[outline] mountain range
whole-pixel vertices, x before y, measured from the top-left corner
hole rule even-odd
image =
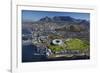
[[[37,21],[46,22],[75,22],[80,23],[81,22],[85,22],[85,23],[89,21],[86,20],[73,18],[70,16],[55,16],[51,18],[47,16],[44,17]]]
[[[30,21],[22,21],[22,28],[23,34],[27,34],[28,32],[28,35],[31,31],[36,30],[42,30],[40,31],[44,30],[48,30],[46,31],[51,30],[53,30],[57,28],[58,30],[58,28],[61,29],[66,27],[67,30],[68,28],[69,30],[70,26],[74,28],[76,29],[74,30],[78,29],[81,30],[82,29],[89,30],[90,26],[90,22],[86,20],[80,19],[76,19],[69,16],[55,16],[51,18],[51,17],[46,16],[42,18],[41,17],[38,21],[32,22],[34,21],[28,22]]]

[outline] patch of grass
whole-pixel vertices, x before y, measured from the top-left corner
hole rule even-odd
[[[63,47],[58,45],[50,45],[47,47],[51,49],[51,50],[55,52],[59,52],[59,51],[63,50]]]
[[[76,50],[83,50],[87,48],[89,48],[89,43],[88,45],[87,41],[83,41],[79,39],[75,38],[73,39],[68,40],[70,41],[65,41],[66,46],[67,44],[67,49]]]

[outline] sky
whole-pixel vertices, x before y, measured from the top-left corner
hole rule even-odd
[[[47,16],[53,18],[51,17],[58,16],[69,16],[73,18],[78,19],[90,20],[90,14],[88,13],[83,13],[69,12],[60,12],[46,11],[40,11],[26,10],[22,10],[22,20],[25,21],[38,21],[39,19]]]

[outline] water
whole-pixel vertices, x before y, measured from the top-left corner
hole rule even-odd
[[[44,54],[44,55],[39,55],[39,53],[37,52],[37,47],[35,45],[29,44],[29,45],[24,45],[22,46],[22,62],[35,62],[36,61],[46,60],[46,55]],[[35,54],[35,53],[37,53]],[[38,54],[36,55],[36,54]]]

